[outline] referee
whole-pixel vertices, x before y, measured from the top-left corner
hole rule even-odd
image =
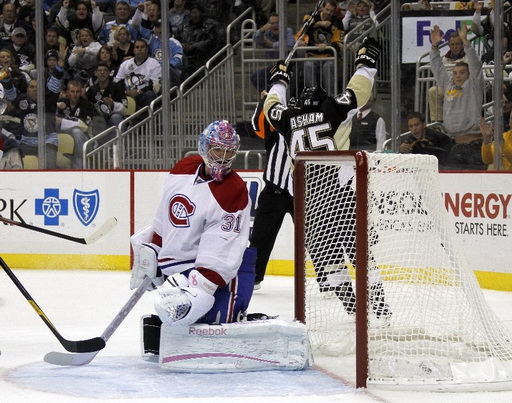
[[[293,220],[293,206],[292,185],[290,173],[290,158],[284,138],[266,120],[263,110],[263,106],[267,93],[263,90],[261,99],[252,117],[252,124],[255,134],[264,139],[267,161],[263,178],[266,185],[259,194],[252,233],[250,239],[250,247],[257,248],[255,290],[260,289],[266,271],[266,267],[278,233],[286,213],[290,214]]]

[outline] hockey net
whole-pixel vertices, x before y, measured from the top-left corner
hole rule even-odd
[[[296,318],[306,322],[315,356],[355,357],[357,386],[378,385],[413,389],[462,390],[478,389],[484,381],[488,389],[512,389],[512,334],[487,305],[475,276],[457,245],[453,225],[443,205],[438,182],[437,158],[431,156],[349,152],[307,152],[297,154],[294,174],[295,188],[295,212]]]

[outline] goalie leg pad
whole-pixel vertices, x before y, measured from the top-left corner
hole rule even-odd
[[[305,325],[298,322],[290,322],[274,319],[218,325],[196,324],[189,326],[171,326],[163,324],[161,330],[160,353],[160,367],[175,372],[210,373],[239,372],[271,370],[300,370],[313,364],[309,342]]]

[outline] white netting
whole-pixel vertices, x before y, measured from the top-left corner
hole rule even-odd
[[[366,238],[368,242],[368,347],[369,351],[368,376],[369,381],[396,383],[419,383],[440,382],[463,383],[512,381],[512,336],[486,304],[475,276],[457,245],[452,223],[443,205],[437,178],[437,159],[428,155],[368,154],[368,198]],[[304,236],[307,256],[304,266],[306,271],[306,320],[313,346],[328,355],[353,354],[356,339],[354,315],[355,305],[355,197],[354,162],[319,162],[307,161],[305,165],[305,206],[304,210],[305,232]]]

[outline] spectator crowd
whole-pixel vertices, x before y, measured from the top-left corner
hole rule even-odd
[[[275,0],[170,0],[168,15],[168,38],[163,38],[161,1],[157,0],[46,0],[42,2],[44,9],[44,27],[36,27],[35,10],[41,3],[34,0],[0,0],[0,86],[3,159],[13,156],[13,149],[21,156],[38,154],[37,69],[45,71],[45,144],[47,168],[56,168],[57,133],[66,133],[73,138],[74,148],[70,168],[82,169],[82,146],[89,139],[109,127],[116,126],[134,111],[128,105],[135,105],[135,111],[150,105],[162,92],[162,68],[168,68],[171,86],[178,86],[203,66],[226,42],[226,28],[232,18],[251,6],[255,9],[258,27],[253,36],[254,47],[264,49],[268,65],[251,73],[250,79],[258,94],[269,89],[269,68],[279,55],[279,19]],[[470,24],[447,36],[434,27],[430,39],[433,46],[431,54],[432,68],[436,83],[429,91],[429,111],[407,111],[407,126],[411,131],[409,137],[404,136],[399,152],[431,153],[448,163],[487,167],[490,151],[485,147],[485,158],[481,156],[481,148],[491,143],[488,127],[479,121],[486,117],[479,103],[487,89],[484,85],[482,67],[492,62],[493,2],[464,2],[463,9],[475,10]],[[301,77],[303,86],[322,86],[332,97],[335,77],[340,82],[340,62],[336,75],[332,57],[342,60],[344,38],[357,36],[379,24],[378,15],[389,2],[377,0],[325,0],[319,8],[304,15],[304,26],[295,32],[286,27],[286,47],[289,51],[296,43],[307,48],[303,55],[307,59],[294,74]],[[381,151],[388,135],[383,117],[377,113],[378,99],[374,96],[352,119],[351,148]],[[37,66],[35,46],[35,31],[44,30],[44,66]],[[507,24],[504,28],[504,66],[512,62],[512,34]],[[432,10],[434,1],[401,1],[403,10]],[[468,33],[482,37],[487,45],[485,54],[477,56],[468,39]],[[442,131],[442,152],[438,148],[440,139],[426,125],[424,114]],[[510,105],[512,91],[508,85],[504,89],[504,105]],[[162,46],[168,46],[169,61],[162,60]],[[373,31],[371,35],[383,46],[390,46]],[[505,110],[504,127],[509,131],[509,111]],[[450,45],[447,52],[440,47],[445,41]],[[4,161],[2,169],[12,166]],[[20,164],[16,162],[11,165],[16,169]]]

